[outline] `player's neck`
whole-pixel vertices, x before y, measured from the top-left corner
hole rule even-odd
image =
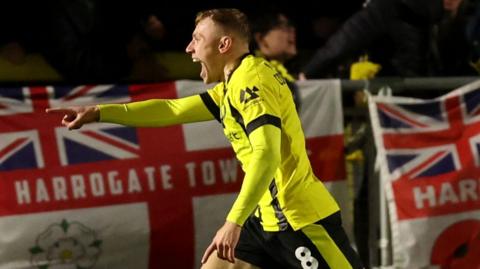
[[[233,73],[238,67],[249,52],[248,51],[243,51],[238,53],[228,61],[226,63],[224,68],[225,82],[229,82],[228,81]]]

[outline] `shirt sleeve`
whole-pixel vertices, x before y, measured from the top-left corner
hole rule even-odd
[[[220,122],[221,121],[220,116],[220,111],[219,107],[224,94],[223,89],[224,89],[224,85],[223,83],[219,83],[213,88],[206,91],[206,92],[201,94],[200,96],[205,105],[216,120]]]
[[[209,111],[199,95],[192,96],[176,99],[154,99],[124,104],[106,104],[98,105],[100,112],[100,122],[107,122],[116,123],[129,126],[142,127],[159,127],[194,122],[205,121],[214,119],[213,115]]]
[[[124,104],[104,104],[98,105],[100,112],[100,117],[99,121],[106,122],[116,123],[128,126],[143,127],[158,127],[211,120],[215,119],[219,120],[219,106],[221,89],[223,84],[219,83],[214,87],[201,94],[175,99],[154,99]]]
[[[237,109],[244,120],[249,141],[252,147],[252,152],[251,157],[245,171],[245,175],[240,192],[234,204],[227,217],[228,221],[233,222],[239,225],[243,225],[247,218],[252,213],[273,179],[276,171],[280,164],[281,154],[281,121],[278,101],[279,99],[278,93],[274,83],[265,84],[261,83],[257,83],[257,85],[239,90],[233,104]]]

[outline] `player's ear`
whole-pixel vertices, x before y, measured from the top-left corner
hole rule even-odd
[[[220,53],[224,53],[231,49],[233,41],[232,43],[232,37],[228,36],[222,36],[220,39],[220,41],[218,47]]]

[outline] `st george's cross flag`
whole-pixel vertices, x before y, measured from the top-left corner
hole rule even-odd
[[[131,85],[86,85],[0,88],[0,232],[0,269],[35,268],[41,269],[90,268],[198,268],[200,258],[216,231],[224,221],[240,187],[243,175],[227,139],[223,135],[220,124],[214,121],[159,128],[134,128],[104,123],[89,124],[78,130],[69,131],[61,125],[58,115],[45,114],[45,108],[108,103],[121,103],[157,98],[178,98],[202,92],[208,87],[197,81],[182,80],[155,84]],[[347,197],[343,156],[343,123],[339,80],[327,80],[300,84],[303,102],[301,116],[310,158],[316,175],[326,183],[342,202]]]

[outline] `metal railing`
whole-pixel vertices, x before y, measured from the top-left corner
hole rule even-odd
[[[372,80],[341,80],[342,90],[347,91],[354,91],[360,89],[366,88],[370,90],[374,93],[379,89],[383,87],[388,86],[396,92],[400,92],[416,90],[441,91],[445,91],[453,89],[471,82],[480,79],[480,76],[476,77],[427,77],[409,78],[391,77],[379,78]]]

